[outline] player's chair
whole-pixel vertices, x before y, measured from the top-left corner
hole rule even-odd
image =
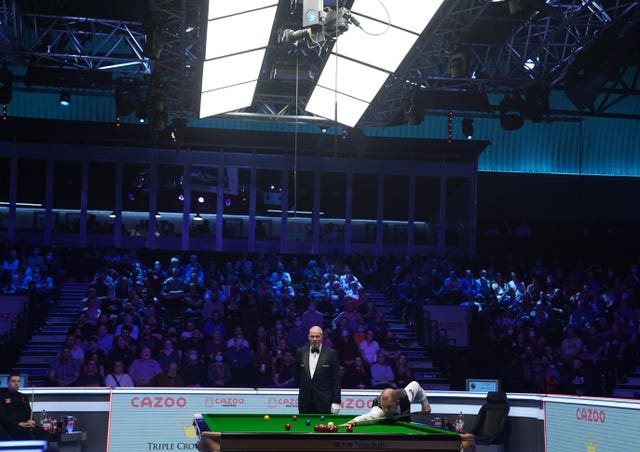
[[[510,409],[505,392],[488,392],[485,403],[480,409],[470,433],[474,434],[477,452],[489,451],[492,452],[502,452],[506,450],[506,443],[508,436],[508,415]]]

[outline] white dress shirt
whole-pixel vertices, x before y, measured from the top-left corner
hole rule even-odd
[[[312,353],[311,351],[312,347],[310,347],[309,365],[310,369],[310,374],[311,378],[313,378],[318,362],[320,353],[321,351],[321,346],[322,345],[318,346],[319,353]]]

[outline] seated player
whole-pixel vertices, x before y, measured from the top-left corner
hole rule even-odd
[[[20,385],[20,374],[13,372],[9,374],[7,382],[7,388],[0,392],[0,423],[1,429],[6,437],[5,439],[22,440],[49,440],[49,433],[44,430],[33,420],[30,403],[26,395],[19,391]]]
[[[372,408],[369,412],[355,417],[341,426],[353,426],[366,421],[389,419],[400,420],[410,420],[411,407],[411,403],[421,403],[423,413],[430,413],[431,408],[425,392],[417,381],[411,381],[404,389],[385,388],[379,396],[374,399]]]

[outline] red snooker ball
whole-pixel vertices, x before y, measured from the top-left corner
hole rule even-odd
[[[353,427],[350,425],[349,425],[346,427],[346,431],[350,433],[351,432],[353,432]]]
[[[319,425],[314,425],[314,430],[315,432],[319,432],[320,430]]]
[[[286,425],[285,423],[285,428],[286,430],[290,430],[291,428],[291,426],[288,422]]]

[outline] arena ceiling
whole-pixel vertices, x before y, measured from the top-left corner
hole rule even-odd
[[[639,113],[618,108],[626,98],[639,96],[640,2],[628,0],[445,0],[396,71],[391,74],[358,123],[359,128],[420,122],[425,110],[456,110],[496,116],[511,109],[535,122],[547,115],[566,114],[640,119]],[[0,74],[0,98],[8,88],[33,92],[83,91],[103,97],[117,97],[123,112],[149,117],[153,127],[164,128],[168,122],[198,118],[199,101],[208,3],[201,0],[161,0],[94,2],[78,0],[2,0],[0,34],[0,53],[5,65]],[[295,41],[282,39],[284,30],[301,30],[303,0],[279,0],[252,106],[217,116],[224,119],[325,124],[330,121],[305,112],[308,98],[327,60],[335,35],[360,31],[347,19],[339,31],[329,26],[319,32],[327,35],[325,46],[305,39]],[[552,91],[562,91],[571,101],[571,107],[554,111],[547,100]],[[325,0],[327,10],[349,11],[355,0]],[[249,29],[239,29],[238,34],[253,32]],[[90,111],[83,120],[91,122]]]

